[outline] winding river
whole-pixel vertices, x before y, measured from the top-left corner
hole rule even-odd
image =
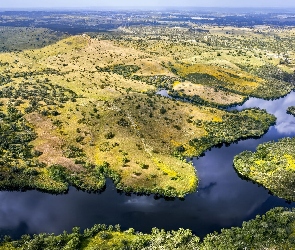
[[[277,122],[262,138],[244,140],[230,145],[212,149],[206,152],[204,156],[192,160],[200,178],[200,182],[197,192],[189,195],[184,199],[167,200],[153,196],[143,196],[120,194],[115,188],[112,182],[108,179],[106,190],[100,194],[91,194],[70,188],[68,194],[60,195],[52,195],[36,191],[18,192],[12,192],[4,191],[0,192],[0,235],[9,234],[15,239],[26,233],[31,234],[44,232],[51,233],[60,233],[64,230],[70,231],[72,227],[77,226],[83,228],[90,227],[97,223],[120,224],[122,229],[132,227],[139,231],[150,232],[152,227],[163,228],[167,230],[177,229],[181,227],[191,229],[197,235],[202,237],[208,233],[233,226],[241,226],[242,222],[253,218],[258,214],[262,214],[276,206],[295,207],[295,203],[288,203],[283,199],[273,196],[264,188],[249,181],[243,180],[238,176],[233,167],[232,162],[235,155],[245,150],[254,151],[258,144],[288,136],[295,136],[295,117],[286,114],[287,107],[295,104],[295,91],[285,97],[272,101],[251,98],[243,105],[234,108],[240,110],[244,108],[255,107],[263,108],[277,117]]]

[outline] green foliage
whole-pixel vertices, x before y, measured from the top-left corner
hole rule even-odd
[[[140,68],[139,66],[135,65],[127,65],[119,64],[117,65],[109,66],[101,68],[101,67],[96,66],[96,68],[98,71],[99,72],[110,72],[124,76],[125,78],[129,78],[133,74],[137,72]]]
[[[47,115],[52,114],[50,115],[57,116],[59,113],[55,110],[51,111],[47,108],[51,106],[54,107],[66,102],[71,101],[75,98],[77,98],[77,94],[71,90],[60,86],[52,84],[48,81],[42,81],[44,82],[34,83],[30,82],[26,82],[19,84],[7,85],[0,90],[0,98],[8,98],[12,101],[18,100],[20,97],[23,100],[29,100],[29,105],[26,109],[26,113],[30,113],[37,110]]]
[[[7,75],[5,75],[5,76],[0,74],[0,86],[3,85],[7,84],[7,83],[11,82],[11,77]],[[0,66],[5,66],[7,65],[3,65],[4,63],[1,64],[1,62],[0,62]],[[7,63],[8,65],[10,64],[8,63]]]
[[[194,83],[200,83],[200,82],[207,85],[219,86],[223,86],[227,84],[226,83],[219,80],[215,77],[206,73],[191,73],[186,76],[186,79]]]
[[[116,35],[116,39],[102,43],[96,40],[75,40],[81,47],[71,46],[76,38],[60,43],[45,50],[25,51],[21,53],[3,53],[0,63],[1,70],[0,83],[0,187],[16,189],[34,188],[55,192],[65,192],[69,185],[88,191],[96,191],[104,186],[106,177],[112,178],[117,187],[126,192],[156,193],[167,196],[182,196],[186,194],[173,186],[184,174],[169,168],[177,161],[171,161],[161,167],[167,171],[161,171],[161,177],[168,177],[171,182],[162,188],[136,185],[128,186],[123,184],[120,171],[106,162],[100,165],[90,164],[108,155],[114,156],[117,152],[108,152],[120,145],[112,142],[127,135],[136,140],[136,151],[131,147],[126,147],[131,154],[120,156],[120,164],[134,166],[130,173],[135,174],[139,184],[143,175],[150,171],[150,180],[157,181],[157,171],[153,172],[153,161],[143,158],[134,163],[133,159],[137,152],[155,157],[174,155],[181,160],[191,151],[196,155],[219,143],[229,143],[241,138],[262,135],[275,121],[275,117],[262,110],[252,109],[239,112],[224,112],[222,118],[218,109],[209,109],[208,106],[216,106],[197,95],[191,96],[172,92],[174,83],[188,81],[209,86],[214,91],[224,90],[226,94],[236,93],[268,99],[280,97],[294,89],[294,74],[285,72],[291,69],[287,55],[281,55],[294,49],[294,38],[284,30],[272,31],[276,35],[268,36],[255,33],[253,37],[249,28],[246,35],[228,36],[214,26],[215,32],[182,32],[172,37],[170,33],[163,34],[171,29],[165,27],[150,35],[138,36],[136,32],[131,35]],[[123,232],[117,227],[98,225],[81,233],[76,227],[72,233],[64,233],[58,236],[45,234],[31,236],[25,235],[18,241],[9,242],[8,237],[2,245],[2,249],[192,249],[289,249],[294,247],[294,211],[275,209],[246,223],[242,227],[223,230],[221,234],[214,233],[207,236],[203,242],[189,230],[181,229],[169,232],[154,228],[151,234],[137,233],[133,228]],[[259,146],[256,153],[244,152],[235,158],[235,165],[240,173],[264,185],[280,196],[294,200],[295,173],[294,160],[294,139],[285,139],[275,143],[270,143]],[[74,170],[59,165],[45,166],[37,160],[40,155],[31,145],[36,136],[33,128],[24,118],[24,113],[36,112],[54,118],[53,123],[62,136],[64,156],[72,159],[76,164]],[[59,39],[58,33],[26,28],[12,28],[0,34],[1,51],[18,50],[41,47]],[[172,99],[155,97],[155,90],[146,89],[142,82],[170,90],[170,94],[185,101],[193,101],[203,112],[199,112],[192,106],[180,104]],[[149,60],[151,67],[158,66],[157,58],[163,61],[160,75],[153,75],[148,66],[144,66],[144,76],[134,74],[142,68],[135,64],[137,59],[143,65]],[[122,58],[115,50],[111,55],[107,52],[99,53],[110,45],[118,47],[118,51],[130,52],[124,49],[131,47],[141,53]],[[67,108],[72,111],[67,118],[75,125],[75,118],[81,129],[74,128],[73,138],[69,135],[72,130],[66,130],[67,124],[64,114]],[[136,98],[133,103],[129,102],[135,93],[130,91],[136,85],[145,97]],[[274,65],[266,63],[262,52],[268,50]],[[92,151],[85,146],[89,142],[100,151],[93,158]],[[79,96],[75,91],[85,94],[86,99],[78,98],[80,108],[74,104]],[[180,134],[192,134],[197,138],[180,138]],[[112,78],[113,74],[121,74],[120,84],[116,85],[117,77]],[[195,190],[197,183],[193,177],[190,190]],[[197,120],[199,114],[213,118]],[[156,32],[167,39],[155,39]],[[108,65],[116,57],[117,65]],[[177,64],[184,66],[182,75]],[[90,48],[78,51],[84,44]],[[200,64],[199,70],[194,70],[194,64]],[[94,68],[97,63],[108,66]],[[96,51],[93,57],[86,51]],[[287,112],[295,113],[292,106]],[[195,125],[199,130],[191,133]],[[197,113],[196,117],[190,116],[193,111]],[[252,55],[258,59],[250,62]],[[255,55],[248,48],[255,48]],[[123,78],[133,80],[125,83]],[[90,109],[90,102],[96,102]],[[105,71],[112,74],[100,74]],[[109,116],[113,110],[116,114]],[[179,161],[185,167],[185,162]]]
[[[168,231],[160,230],[156,228],[153,228],[152,231],[151,235],[146,247],[142,248],[147,250],[158,249],[198,249],[199,247],[199,240],[200,240],[197,236],[193,235],[191,231],[189,230],[182,229],[182,228],[176,231]]]
[[[163,107],[160,108],[160,113],[163,114],[164,114],[168,111]]]
[[[133,75],[131,78],[131,79],[139,81],[142,81],[150,85],[154,85],[159,89],[163,88],[166,89],[172,89],[174,81],[178,81],[182,80],[178,77],[173,77],[164,75],[146,76]]]
[[[56,42],[65,37],[63,33],[43,28],[21,27],[8,27],[0,32],[0,41],[1,45],[0,50],[1,53],[5,52],[16,51],[26,50],[40,48]],[[1,62],[0,65],[1,67]]]
[[[220,234],[214,233],[206,236],[202,245],[201,249],[219,249],[221,250],[226,249],[230,250],[243,249],[292,249],[295,242],[294,233],[295,211],[281,208],[276,208],[271,210],[262,216],[258,216],[254,219],[248,222],[244,222],[241,228],[223,229]]]
[[[24,160],[28,158],[33,158],[32,151],[32,147],[28,144],[37,137],[33,130],[23,117],[22,113],[20,113],[13,105],[8,105],[7,114],[0,112],[1,119],[0,124],[0,138],[1,136],[0,145],[0,153],[3,163],[1,164],[11,163],[15,160]]]
[[[107,139],[111,139],[114,138],[115,134],[113,132],[109,132],[105,134],[105,138]]]
[[[247,151],[245,151],[234,157],[234,165],[239,174],[264,186],[277,196],[290,200],[295,201],[295,138],[284,138],[276,142],[268,142],[259,145],[254,153]]]
[[[67,250],[75,250],[79,249],[82,237],[79,232],[79,228],[73,228],[72,233],[68,233],[64,231],[61,235],[47,234],[44,233],[36,235],[36,234],[31,237],[30,235],[23,235],[19,241],[13,241],[9,243],[2,243],[2,246],[0,246],[0,249],[11,249],[24,250],[28,249],[33,250],[62,250],[60,249]]]
[[[86,156],[83,150],[83,149],[80,148],[73,145],[69,145],[64,151],[65,152],[63,152],[66,157],[71,158],[75,158],[84,157]]]
[[[263,66],[254,68],[249,72],[253,73],[266,80],[266,82],[258,87],[251,95],[259,98],[268,99],[275,99],[285,95],[292,91],[294,88],[294,82],[295,78],[293,74],[288,73],[271,64],[268,64]]]
[[[102,172],[101,167],[92,166],[88,166],[87,171],[77,172],[73,173],[69,170],[59,165],[54,165],[49,168],[49,174],[51,178],[55,181],[61,182],[62,183],[66,186],[68,187],[70,185],[74,186],[79,189],[89,192],[96,192],[103,188],[105,185],[105,177],[108,171],[104,169]]]
[[[238,112],[234,112],[225,114],[222,118],[222,122],[216,121],[199,121],[197,120],[194,122],[196,126],[204,126],[207,133],[206,137],[196,138],[191,140],[189,145],[197,147],[200,153],[201,153],[210,147],[222,143],[230,143],[236,140],[245,138],[250,137],[257,137],[263,135],[268,129],[276,120],[275,116],[269,114],[264,110],[252,108]]]
[[[129,122],[124,118],[122,118],[116,123],[119,125],[124,127],[128,127],[129,126]]]
[[[67,172],[66,168],[62,167],[64,166],[56,165],[52,165],[49,169],[49,174],[52,179],[56,181],[65,182],[66,182],[67,176]]]
[[[290,106],[289,108],[288,106],[287,113],[292,115],[295,116],[295,106]]]

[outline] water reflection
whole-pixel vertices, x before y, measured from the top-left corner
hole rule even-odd
[[[166,97],[171,98],[169,95],[167,90],[166,89],[163,89],[159,90],[156,94]]]
[[[237,142],[226,147],[214,148],[206,152],[205,156],[192,160],[197,169],[200,180],[200,184],[197,192],[189,195],[183,200],[176,199],[172,202],[152,195],[146,196],[127,195],[118,193],[109,179],[106,190],[100,194],[90,194],[71,188],[67,195],[52,195],[35,191],[19,192],[0,192],[0,234],[9,234],[16,238],[25,233],[38,233],[42,232],[55,233],[60,233],[64,230],[69,230],[76,225],[82,228],[91,227],[96,223],[119,224],[125,229],[132,227],[139,231],[150,232],[152,227],[164,228],[168,230],[177,229],[181,227],[192,229],[197,235],[202,236],[215,230],[219,230],[224,227],[240,226],[244,220],[248,220],[277,206],[291,206],[295,207],[295,203],[287,204],[284,200],[270,195],[267,190],[251,182],[240,179],[232,166],[233,156],[245,150],[254,151],[258,144],[267,141],[276,140],[286,135],[294,136],[295,132],[293,128],[295,118],[286,114],[286,108],[294,103],[295,95],[293,92],[284,98],[271,102],[264,101],[253,98],[249,99],[240,109],[256,106],[267,109],[271,113],[275,114],[278,118],[277,124],[271,128],[264,136],[258,139],[251,139]]]
[[[269,113],[274,114],[277,118],[277,122],[275,126],[276,130],[277,128],[278,133],[283,135],[288,136],[295,132],[295,121],[294,117],[286,113],[287,108],[290,106],[295,105],[295,92],[291,92],[290,94],[283,98],[278,99],[273,101],[267,101],[255,98],[251,98],[243,105],[238,107],[239,110],[246,108],[255,107],[259,107],[263,109],[266,109]]]

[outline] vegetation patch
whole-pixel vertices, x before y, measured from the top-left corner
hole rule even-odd
[[[161,88],[168,89],[172,89],[173,85],[175,82],[181,80],[178,78],[165,75],[144,76],[141,75],[136,75],[132,76],[132,79],[139,81],[142,81],[148,83],[146,84],[154,85],[159,89],[163,89]]]
[[[212,146],[221,143],[230,143],[238,139],[241,139],[249,137],[258,137],[265,133],[268,130],[269,126],[275,123],[276,119],[273,115],[270,115],[265,111],[257,109],[247,109],[249,110],[244,110],[239,113],[228,113],[223,115],[221,121],[207,121],[203,122],[199,120],[194,122],[199,126],[204,126],[208,136],[201,138],[196,138],[190,141],[190,145],[195,145],[196,148],[201,149],[208,148],[210,144]]]
[[[259,145],[254,153],[247,151],[245,151],[234,157],[234,166],[238,172],[238,173],[247,178],[264,186],[276,195],[283,198],[291,201],[295,201],[295,138],[284,138],[276,142],[268,142]]]
[[[286,95],[294,89],[294,73],[289,73],[284,71],[278,67],[271,64],[267,64],[260,67],[255,68],[251,68],[250,72],[266,80],[265,81],[265,82],[258,87],[255,92],[252,93],[252,96],[265,99],[275,99],[282,96]]]
[[[228,249],[232,250],[237,249],[290,249],[294,246],[295,226],[295,211],[281,208],[274,208],[266,213],[264,216],[257,215],[255,219],[243,223],[242,227],[234,227],[230,229],[222,229],[221,234],[215,233],[207,235],[201,245],[200,249]]]
[[[5,52],[18,51],[29,49],[34,49],[47,46],[48,45],[56,42],[66,37],[62,32],[55,32],[51,30],[43,28],[21,27],[8,27],[2,26],[0,34],[0,45],[1,43],[0,51],[1,53]]]
[[[117,65],[109,66],[101,68],[101,67],[96,66],[96,68],[98,71],[99,72],[110,72],[121,75],[126,78],[132,76],[132,74],[137,72],[140,68],[139,66],[135,65],[125,65],[119,64]]]
[[[288,106],[287,113],[292,115],[295,116],[295,106],[290,106],[289,108]]]

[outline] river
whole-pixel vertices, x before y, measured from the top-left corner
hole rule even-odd
[[[234,108],[240,110],[244,108],[255,107],[263,108],[277,117],[277,124],[271,127],[265,135],[258,139],[248,139],[226,146],[209,150],[202,157],[192,159],[197,170],[200,181],[197,192],[186,196],[184,200],[177,199],[171,200],[166,200],[153,195],[147,196],[128,195],[117,192],[112,182],[108,179],[105,191],[100,194],[91,194],[77,190],[71,187],[68,194],[58,195],[53,195],[36,191],[16,192],[0,191],[0,235],[8,234],[17,239],[22,234],[32,234],[44,232],[49,233],[60,233],[64,230],[70,231],[72,227],[77,226],[83,228],[90,227],[97,223],[120,224],[123,230],[132,227],[136,230],[144,232],[150,232],[152,227],[163,228],[167,230],[176,230],[180,228],[189,228],[197,235],[202,237],[211,232],[218,231],[222,228],[229,228],[233,226],[241,226],[243,221],[254,218],[258,214],[262,214],[274,207],[280,206],[289,207],[295,207],[295,203],[288,203],[283,199],[273,196],[266,189],[251,182],[241,179],[234,170],[232,163],[235,155],[245,150],[254,151],[258,144],[272,140],[276,141],[280,138],[288,136],[295,136],[295,117],[286,114],[287,107],[295,104],[295,91],[282,98],[272,101],[267,101],[255,98],[251,98],[242,105]]]

